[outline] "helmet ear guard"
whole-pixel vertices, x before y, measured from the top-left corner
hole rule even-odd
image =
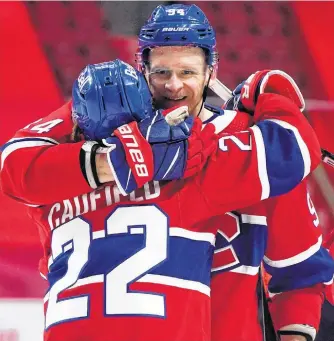
[[[152,102],[150,92],[144,76],[130,65],[118,59],[114,61],[97,64],[89,65],[81,72],[77,80],[74,82],[72,90],[72,117],[79,127],[87,140],[99,140],[109,137],[115,129],[122,125],[135,120],[139,121],[152,114]]]
[[[151,48],[165,46],[196,46],[202,48],[206,53],[208,65],[217,68],[218,60],[218,53],[216,50],[216,41],[215,32],[204,13],[197,5],[184,5],[179,4],[166,6],[160,5],[154,10],[149,18],[139,32],[138,47],[136,57],[137,70],[143,71],[148,61],[149,51]]]

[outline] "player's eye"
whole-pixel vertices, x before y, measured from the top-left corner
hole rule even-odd
[[[158,70],[153,70],[151,73],[154,75],[166,75],[170,73],[170,71],[165,69],[156,69]]]
[[[192,75],[196,74],[196,72],[192,70],[184,70],[181,72],[185,75]]]

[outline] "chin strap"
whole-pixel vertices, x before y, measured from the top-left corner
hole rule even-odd
[[[202,102],[200,109],[197,115],[196,115],[198,118],[203,108],[204,104],[206,100],[209,87],[209,85],[213,71],[213,70],[212,66],[208,67],[210,68],[210,72],[207,84],[205,86],[203,91]]]

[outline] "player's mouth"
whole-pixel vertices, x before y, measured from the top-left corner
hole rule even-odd
[[[171,102],[176,102],[176,103],[184,100],[188,97],[187,96],[177,97],[172,98],[170,97],[165,97],[164,95],[164,99]]]

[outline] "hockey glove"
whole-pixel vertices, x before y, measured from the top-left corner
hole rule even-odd
[[[281,95],[290,99],[303,111],[305,107],[304,99],[298,87],[293,79],[289,75],[282,71],[278,70],[264,70],[262,71],[258,71],[253,74],[245,81],[240,84],[234,89],[232,98],[227,101],[224,107],[226,109],[243,111],[253,115],[259,95],[265,93],[273,93]]]
[[[193,122],[193,118],[189,117],[177,125],[169,125],[166,120],[162,111],[156,111],[155,114],[138,123],[134,122],[124,125],[114,131],[114,136],[108,138],[102,141],[107,148],[107,159],[115,180],[121,193],[125,195],[142,186],[147,182],[153,180],[166,180],[179,179],[183,176],[187,159],[188,140]],[[186,110],[184,106],[173,111],[175,116],[182,116]]]
[[[218,144],[219,135],[215,133],[215,129],[214,125],[210,123],[206,124],[204,128],[202,121],[198,118],[196,118],[191,132],[191,135],[188,140],[188,155],[187,159],[186,168],[184,172],[183,178],[187,178],[192,176],[196,174],[203,169],[210,156],[217,150]]]

